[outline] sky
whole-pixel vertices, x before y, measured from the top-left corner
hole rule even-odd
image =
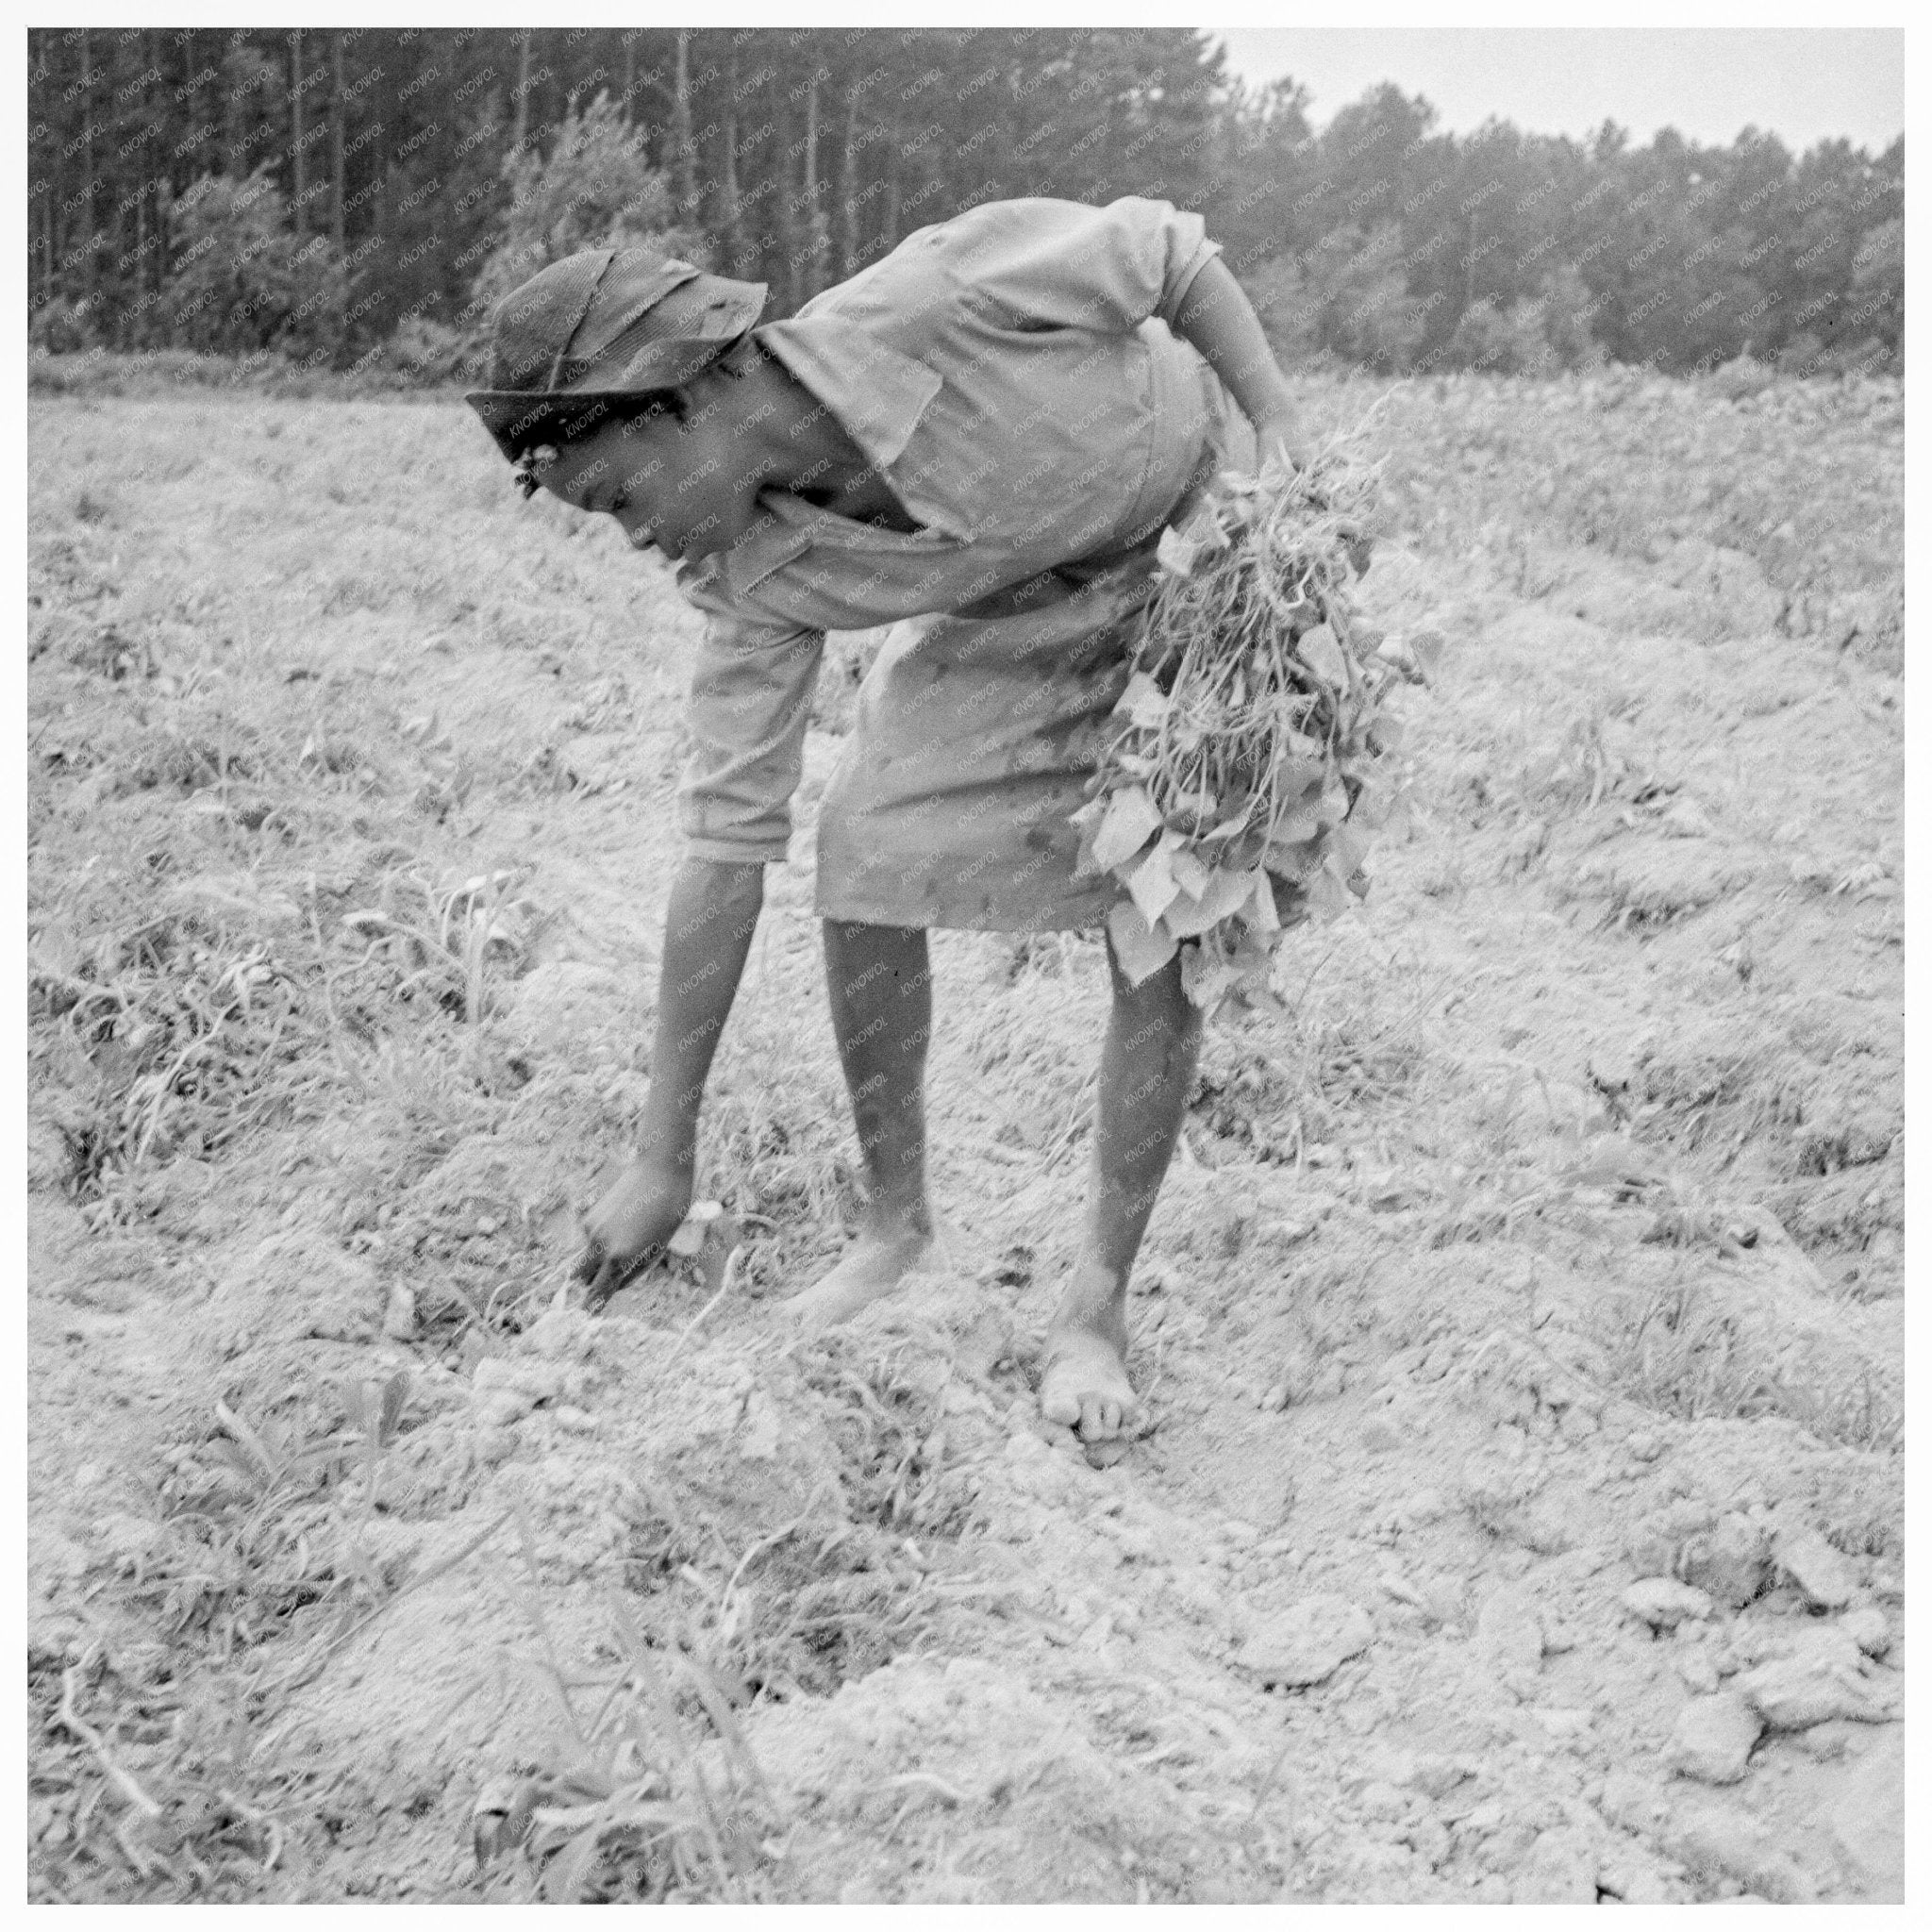
[[[1220,28],[1203,29],[1227,42],[1229,68],[1252,83],[1291,74],[1311,90],[1310,118],[1318,129],[1339,109],[1385,79],[1437,108],[1439,130],[1464,134],[1494,113],[1525,132],[1586,136],[1607,116],[1628,129],[1635,146],[1667,125],[1700,144],[1727,146],[1747,124],[1774,133],[1797,153],[1824,138],[1844,138],[1877,154],[1904,129],[1904,36],[1897,28]]]

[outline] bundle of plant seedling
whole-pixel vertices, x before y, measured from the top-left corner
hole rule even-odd
[[[1357,618],[1352,593],[1376,525],[1380,464],[1366,460],[1361,427],[1330,441],[1306,469],[1293,470],[1272,457],[1255,478],[1224,471],[1191,519],[1160,539],[1158,586],[1144,613],[1131,679],[1116,711],[1121,726],[1103,755],[1088,804],[1074,816],[1083,834],[1078,870],[1111,872],[1127,889],[1108,921],[1120,966],[1137,985],[1179,954],[1190,998],[1211,1013],[1231,996],[1248,1005],[1277,1005],[1268,978],[1281,932],[1311,914],[1332,918],[1368,890],[1362,864],[1373,834],[1404,807],[1405,779],[1393,758],[1401,730],[1386,701],[1399,683],[1425,681],[1441,641],[1431,632],[1407,640],[1377,633]]]

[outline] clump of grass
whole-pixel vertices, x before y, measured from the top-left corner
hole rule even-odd
[[[209,1428],[161,1452],[151,1534],[123,1538],[117,1560],[129,1598],[150,1607],[156,1641],[121,1649],[111,1662],[101,1641],[59,1672],[58,1707],[47,1670],[30,1672],[30,1700],[37,1726],[33,1778],[44,1808],[35,1826],[42,1873],[58,1868],[88,1897],[121,1893],[211,1901],[257,1898],[282,1863],[287,1815],[264,1796],[255,1725],[270,1695],[258,1659],[308,1612],[337,1611],[337,1634],[379,1612],[396,1594],[396,1580],[367,1548],[372,1514],[392,1466],[389,1454],[405,1425],[410,1378],[402,1374],[380,1383],[352,1383],[264,1407],[216,1401]]]
[[[1248,1142],[1257,1159],[1294,1159],[1308,1140],[1320,1140],[1330,1128],[1328,1113],[1309,1091],[1306,1069],[1294,1067],[1250,1041],[1230,1041],[1224,1049],[1216,1040],[1204,1054],[1190,1101],[1190,1117],[1220,1138]]]
[[[376,906],[346,912],[341,924],[368,942],[361,965],[380,959],[396,974],[391,996],[405,1000],[421,991],[471,1024],[482,1021],[491,1006],[490,968],[505,963],[513,971],[527,953],[535,909],[513,892],[526,874],[500,869],[450,885],[437,885],[413,871],[391,872],[384,877]]]
[[[609,1635],[599,1648],[620,1665],[614,1677],[565,1667],[535,1586],[537,1563],[529,1522],[518,1513],[527,1580],[519,1591],[540,1654],[504,1657],[502,1664],[542,1687],[558,1720],[549,1740],[514,1773],[485,1787],[474,1807],[474,1844],[480,1875],[509,1853],[519,1859],[525,1892],[552,1903],[753,1901],[772,1895],[766,1873],[785,1853],[769,1836],[784,1823],[782,1810],[746,1740],[737,1713],[767,1686],[747,1684],[739,1661],[759,1593],[745,1587],[745,1574],[774,1549],[824,1531],[810,1510],[736,1557],[696,1503],[646,1472],[641,1478],[641,1541],[625,1578],[636,1593],[609,1593]]]
[[[826,1338],[801,1357],[805,1391],[822,1418],[838,1455],[837,1473],[793,1518],[747,1546],[740,1548],[697,1500],[647,1476],[633,1524],[625,1574],[640,1621],[660,1647],[691,1657],[741,1699],[828,1695],[845,1681],[874,1670],[917,1640],[932,1605],[920,1589],[925,1561],[918,1543],[958,1536],[971,1501],[963,1480],[948,1464],[936,1381],[920,1374],[908,1345],[877,1359],[865,1358],[843,1338]]]
[[[176,1639],[194,1635],[225,1658],[282,1630],[296,1610],[340,1601],[351,1615],[386,1596],[391,1585],[358,1537],[375,1506],[384,1457],[401,1428],[410,1380],[401,1373],[380,1385],[347,1384],[339,1393],[337,1420],[325,1421],[315,1402],[297,1402],[281,1420],[263,1412],[251,1419],[219,1400],[214,1406],[215,1425],[197,1441],[166,1451],[157,1494],[161,1534],[153,1553],[135,1561],[137,1591],[156,1599],[161,1628]],[[352,1499],[344,1486],[356,1476]]]
[[[112,1660],[98,1641],[77,1659],[56,1671],[42,1662],[28,1666],[28,1699],[33,1745],[28,1812],[33,1846],[29,1897],[235,1902],[259,1899],[284,1860],[285,1832],[273,1805],[256,1801],[255,1735],[246,1691],[225,1675],[179,1673],[177,1658],[152,1668],[154,1653]]]
[[[828,1424],[841,1454],[846,1499],[856,1519],[899,1534],[952,1535],[958,1530],[957,1503],[934,1486],[944,1461],[941,1413],[935,1388],[915,1371],[910,1343],[877,1357],[867,1357],[832,1340],[804,1362],[807,1384],[826,1399]]]
[[[1662,1183],[1653,1221],[1641,1239],[1645,1241],[1685,1248],[1702,1245],[1712,1247],[1728,1257],[1757,1244],[1757,1230],[1748,1218],[1736,1215],[1696,1186],[1674,1174]]]
[[[1385,700],[1395,682],[1423,679],[1441,640],[1382,638],[1356,620],[1351,595],[1376,517],[1377,466],[1365,460],[1362,426],[1332,440],[1307,469],[1292,471],[1271,458],[1257,479],[1227,473],[1185,529],[1162,534],[1159,585],[1143,616],[1133,675],[1118,708],[1123,725],[1102,757],[1090,803],[1074,816],[1083,834],[1080,870],[1113,873],[1128,890],[1108,921],[1121,967],[1137,984],[1182,952],[1184,985],[1194,1003],[1213,1010],[1231,993],[1251,1004],[1274,1004],[1267,976],[1280,931],[1312,912],[1334,917],[1368,889],[1361,868],[1371,835],[1399,808],[1404,787],[1378,763],[1401,740]]]
[[[1629,762],[1611,739],[1608,726],[1631,708],[1633,701],[1624,693],[1596,697],[1571,724],[1555,744],[1524,761],[1515,796],[1528,808],[1547,818],[1562,812],[1593,810],[1607,797],[1615,796],[1631,776]]]
[[[653,1643],[631,1606],[617,1595],[610,1598],[610,1622],[621,1672],[613,1681],[567,1680],[533,1594],[526,1599],[545,1654],[538,1672],[551,1690],[561,1721],[555,1747],[534,1774],[500,1779],[480,1793],[473,1820],[479,1872],[511,1849],[521,1857],[529,1892],[547,1903],[753,1902],[772,1895],[763,1873],[781,1852],[769,1836],[782,1822],[780,1807],[746,1740],[724,1686],[694,1657]],[[594,1712],[583,1716],[575,1694],[602,1693]]]
[[[1652,1294],[1633,1323],[1607,1340],[1614,1374],[1625,1392],[1647,1407],[1691,1422],[1709,1417],[1782,1416],[1800,1424],[1823,1441],[1879,1454],[1895,1454],[1903,1448],[1904,1412],[1895,1391],[1884,1386],[1868,1367],[1828,1384],[1794,1378],[1766,1354],[1762,1343],[1733,1313],[1717,1305],[1708,1286],[1692,1275],[1681,1275]]]
[[[704,1170],[715,1177],[708,1191],[729,1209],[747,1234],[741,1278],[748,1293],[758,1296],[795,1281],[810,1263],[823,1258],[827,1240],[855,1220],[860,1196],[856,1175],[841,1149],[835,1125],[842,1108],[834,1090],[824,1091],[818,1107],[801,1105],[761,1077],[755,1080],[735,1078],[710,1100],[700,1146]],[[776,1049],[755,1037],[733,1053],[733,1062]]]
[[[1597,1204],[1623,1204],[1638,1200],[1659,1182],[1656,1163],[1620,1136],[1608,1135],[1576,1144],[1571,1157],[1553,1167],[1523,1166],[1503,1172],[1453,1170],[1446,1199],[1430,1230],[1433,1247],[1511,1236],[1524,1219],[1563,1221],[1588,1225]]]
[[[626,1586],[639,1593],[633,1609],[657,1645],[694,1658],[742,1700],[830,1694],[840,1684],[885,1663],[899,1648],[919,1619],[886,1537],[853,1519],[828,1492],[795,1518],[740,1552],[731,1545],[720,1526],[689,1499],[681,1502],[660,1484],[650,1484],[648,1504],[633,1526],[625,1565]]]
[[[29,963],[30,1009],[37,1021],[60,1024],[96,1070],[97,1087],[87,1108],[62,1126],[69,1144],[72,1184],[86,1197],[107,1198],[134,1168],[180,1149],[210,1154],[286,1113],[327,1076],[308,1061],[313,1025],[301,970],[263,939],[244,940],[191,912],[158,915],[67,965],[43,957]]]
[[[723,1657],[747,1688],[777,1698],[794,1694],[830,1695],[844,1681],[867,1675],[906,1647],[924,1622],[924,1607],[914,1598],[904,1572],[891,1566],[887,1540],[858,1525],[841,1524],[821,1536],[782,1538],[755,1546],[733,1571],[720,1598],[716,1641]]]

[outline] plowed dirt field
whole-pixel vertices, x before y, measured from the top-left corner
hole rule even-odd
[[[1378,415],[1398,523],[1364,587],[1376,624],[1435,623],[1450,640],[1438,690],[1407,701],[1419,810],[1358,913],[1289,937],[1278,981],[1290,1012],[1218,1026],[1134,1285],[1134,1366],[1156,1426],[1109,1460],[1037,1419],[1031,1359],[1075,1237],[1107,977],[1096,940],[939,934],[930,1106],[939,1198],[960,1239],[960,1268],[821,1341],[791,1341],[774,1307],[838,1253],[856,1198],[811,905],[812,806],[837,754],[866,639],[828,649],[791,860],[777,869],[709,1101],[699,1174],[744,1236],[727,1276],[699,1258],[585,1316],[568,1288],[575,1224],[642,1098],[693,613],[620,536],[546,500],[525,508],[458,402],[340,404],[217,392],[41,401],[31,412],[29,819],[30,1874],[42,1899],[1504,1900],[1898,1900],[1903,1862],[1903,394],[1898,385],[1674,383],[1617,372],[1555,386],[1463,379],[1405,386]],[[1355,421],[1376,389],[1312,381],[1315,423]]]

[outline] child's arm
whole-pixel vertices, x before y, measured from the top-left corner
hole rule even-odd
[[[1174,321],[1175,330],[1202,355],[1255,426],[1259,460],[1278,452],[1298,469],[1308,461],[1289,385],[1274,359],[1252,304],[1222,259],[1216,257],[1200,267],[1187,289]],[[1358,575],[1369,570],[1374,541],[1366,536],[1349,546],[1351,559]]]
[[[1269,346],[1257,315],[1231,271],[1218,256],[1204,263],[1190,282],[1175,319],[1175,331],[1200,353],[1255,426],[1262,458],[1279,447],[1298,469],[1305,461],[1292,395]]]
[[[762,906],[763,863],[732,863],[694,858],[685,859],[674,884],[666,915],[650,1084],[636,1152],[624,1173],[586,1217],[587,1246],[576,1267],[594,1306],[640,1264],[653,1260],[690,1208],[694,1178],[696,1130],[708,1071],[738,988]]]
[[[577,1266],[594,1306],[639,1265],[654,1259],[690,1208],[693,1187],[696,1131],[708,1071],[740,982],[762,905],[763,867],[785,858],[791,825],[788,805],[800,777],[803,744],[824,642],[822,631],[737,615],[728,605],[693,598],[708,614],[686,716],[693,751],[679,794],[679,821],[690,843],[667,906],[649,1091],[635,1154],[622,1174],[586,1217],[587,1245]]]

